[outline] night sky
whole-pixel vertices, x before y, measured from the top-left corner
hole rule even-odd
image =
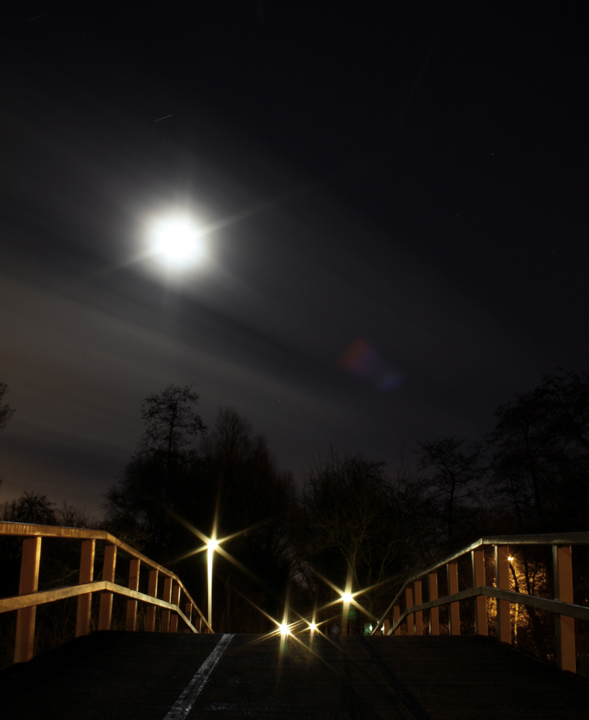
[[[0,200],[0,381],[9,384],[8,401],[17,411],[0,436],[1,502],[30,490],[98,512],[103,495],[129,460],[141,433],[140,400],[170,384],[194,385],[205,424],[213,425],[219,406],[233,406],[266,437],[281,466],[301,480],[311,462],[333,450],[396,463],[403,452],[410,458],[417,442],[451,434],[474,440],[492,427],[495,407],[538,385],[544,372],[588,370],[589,293],[587,224],[587,38],[582,4],[518,3],[379,3],[212,0],[187,3],[31,2],[1,12]],[[177,212],[188,213],[203,226],[206,254],[199,264],[169,269],[149,252],[153,222]]]

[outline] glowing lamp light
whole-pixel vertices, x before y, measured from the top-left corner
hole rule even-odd
[[[290,635],[290,630],[289,626],[285,623],[282,623],[279,628],[282,635],[285,636]]]
[[[344,592],[342,595],[342,600],[347,603],[351,602],[353,598],[353,597],[352,593],[348,592]]]
[[[214,550],[218,547],[219,543],[216,539],[211,539],[207,544],[207,548],[210,550]]]
[[[311,622],[309,626],[309,627],[311,631],[315,631],[317,628],[318,627],[316,623],[312,622]]]
[[[508,556],[508,560],[509,562],[513,562],[514,560],[514,556]]]
[[[154,228],[154,244],[156,252],[170,265],[181,265],[197,259],[202,255],[204,248],[198,230],[190,220],[185,218],[173,218],[161,222]]]

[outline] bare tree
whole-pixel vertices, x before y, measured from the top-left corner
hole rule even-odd
[[[443,527],[445,536],[443,543],[447,551],[452,551],[465,540],[462,533],[465,529],[465,517],[469,511],[466,503],[472,492],[476,482],[482,478],[484,471],[481,459],[481,447],[476,444],[469,445],[464,441],[455,437],[447,437],[419,444],[418,456],[422,469],[426,471],[432,500],[441,528]]]
[[[0,382],[0,430],[4,429],[9,419],[11,418],[15,411],[10,406],[7,402],[3,404],[4,397],[8,391],[8,387],[6,383]]]
[[[171,519],[168,510],[189,516],[199,497],[200,442],[207,428],[196,411],[198,396],[190,386],[181,387],[170,384],[161,393],[149,395],[141,404],[141,416],[146,426],[134,456],[126,467],[119,482],[107,492],[104,506],[114,530],[122,529],[136,536],[145,538],[145,550],[158,560],[168,562],[177,523]]]
[[[385,476],[384,462],[367,460],[358,454],[341,460],[334,456],[330,461],[315,468],[308,477],[303,498],[307,535],[309,539],[308,563],[342,589],[348,575],[356,590],[376,586],[365,595],[370,605],[377,597],[391,590],[389,580],[393,579],[403,567],[410,534],[407,511],[402,491]]]
[[[498,497],[506,501],[517,519],[518,530],[542,532],[576,530],[586,527],[589,516],[589,374],[560,371],[557,375],[545,375],[541,385],[529,393],[518,396],[514,402],[499,407],[495,413],[497,421],[494,431],[487,438],[490,448],[492,473],[488,484]]]

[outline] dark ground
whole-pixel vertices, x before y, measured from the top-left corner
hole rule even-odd
[[[391,718],[424,720],[510,718],[588,720],[589,686],[584,680],[532,659],[494,640],[475,638],[342,638],[332,642],[318,636],[310,649],[290,638],[280,656],[280,640],[253,635],[236,635],[192,708],[189,718]],[[1,717],[6,720],[126,719],[161,720],[218,641],[220,635],[174,635],[101,632],[74,641],[25,663],[0,672]]]

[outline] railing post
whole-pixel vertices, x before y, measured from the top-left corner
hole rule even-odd
[[[79,585],[93,582],[95,551],[95,539],[84,540],[81,545],[81,552],[79,578]],[[78,597],[77,606],[76,631],[76,637],[88,635],[90,630],[92,593],[87,593]]]
[[[415,628],[414,627],[414,613],[409,613],[406,618],[407,635],[414,635]],[[406,611],[413,607],[413,593],[411,587],[407,587],[405,591],[406,603]]]
[[[448,592],[450,596],[459,592],[458,570],[457,561],[447,563]],[[460,635],[460,617],[459,602],[450,602],[449,625],[450,634],[456,636]]]
[[[486,585],[484,547],[471,551],[473,583],[473,587],[481,587]],[[482,595],[475,597],[475,632],[479,635],[488,636],[488,625],[486,597]]]
[[[508,546],[502,545],[495,545],[495,561],[496,585],[498,589],[510,590],[509,562],[509,550]],[[500,641],[511,644],[511,631],[510,604],[508,601],[497,599],[497,636]]]
[[[171,602],[172,582],[172,577],[165,577],[164,581],[163,600],[167,602]],[[163,609],[161,619],[161,632],[169,632],[170,628],[170,610],[166,609]]]
[[[177,606],[180,607],[180,598],[181,588],[178,583],[174,583],[172,593],[172,603]],[[170,630],[172,633],[176,633],[178,629],[178,614],[174,612],[172,615],[170,625]]]
[[[139,587],[140,566],[141,562],[140,559],[132,558],[130,562],[128,586],[130,590],[137,591]],[[136,621],[138,600],[127,600],[126,630],[132,632],[136,630]]]
[[[109,592],[103,592],[101,596],[99,622],[99,630],[111,630],[111,625],[112,613],[113,593]],[[117,546],[108,544],[105,548],[103,571],[103,581],[114,582],[115,574],[117,551]]]
[[[189,622],[192,622],[192,603],[190,602],[186,602],[185,605],[185,609],[184,613],[186,616]],[[187,627],[184,630],[185,633],[189,633],[191,628]]]
[[[152,569],[149,574],[148,595],[155,598],[157,597],[158,585],[158,570]],[[146,618],[146,631],[151,632],[155,632],[155,615],[156,607],[153,605],[149,605],[147,609]]]
[[[400,617],[400,606],[398,605],[394,605],[393,610],[393,622],[395,625],[398,621]],[[401,630],[400,626],[397,626],[394,632],[394,635],[398,635],[397,636],[401,634]]]
[[[428,591],[429,601],[438,600],[438,578],[437,571],[434,571],[428,574]],[[430,608],[429,613],[429,625],[430,635],[435,636],[439,636],[439,607]]]
[[[390,627],[390,621],[389,617],[384,618],[383,629],[383,633],[386,637],[389,633]]]
[[[555,619],[557,663],[560,669],[576,673],[575,623],[574,618],[556,614]],[[572,557],[571,546],[553,546],[554,587],[556,600],[573,604],[573,594]]]
[[[25,595],[36,592],[38,588],[38,582],[41,551],[41,536],[23,539],[19,589],[19,595]],[[33,657],[34,649],[34,640],[36,613],[36,606],[23,608],[17,611],[17,621],[14,656],[14,663],[29,661]]]
[[[423,635],[423,611],[417,611],[415,614],[415,633],[418,637]],[[414,581],[414,587],[415,605],[420,605],[422,602],[422,584],[421,580]]]

